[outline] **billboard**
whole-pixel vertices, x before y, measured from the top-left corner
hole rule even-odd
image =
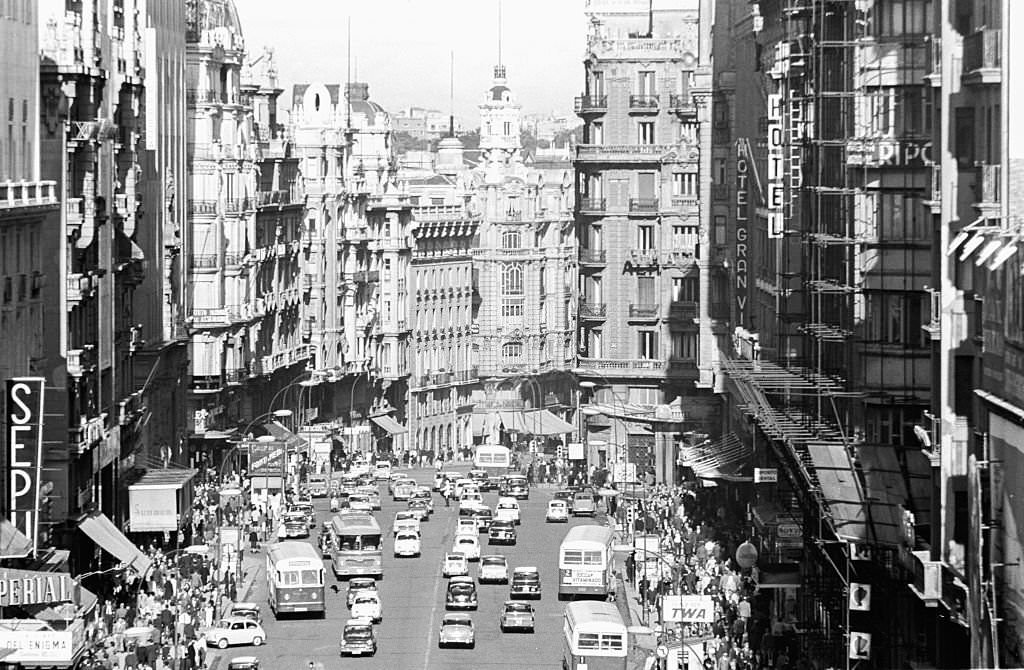
[[[85,644],[84,624],[80,619],[70,622],[65,630],[47,630],[45,622],[32,620],[16,619],[14,620],[0,620],[0,648],[12,650],[11,654],[4,657],[3,663],[54,666],[69,666],[83,649]]]
[[[0,607],[47,604],[54,603],[73,601],[73,584],[70,574],[65,572],[46,572],[12,569],[1,569],[0,574]]]
[[[31,553],[35,553],[38,543],[38,515],[42,458],[42,423],[44,407],[44,378],[14,378],[6,381],[5,421],[6,425],[6,490],[5,512],[14,526],[31,541]]]
[[[682,595],[672,594],[663,596],[663,621],[674,623],[713,623],[715,619],[715,607],[714,598],[709,595]]]
[[[248,463],[248,472],[249,476],[258,475],[274,475],[281,476],[285,471],[286,464],[285,460],[286,450],[286,443],[282,441],[257,441],[247,442],[249,454]]]
[[[175,531],[179,528],[177,506],[177,488],[146,488],[129,486],[130,532],[150,532]]]

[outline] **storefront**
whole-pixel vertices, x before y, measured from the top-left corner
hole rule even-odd
[[[190,534],[191,509],[194,490],[193,481],[197,471],[193,469],[161,469],[147,471],[141,479],[129,487],[130,532],[135,533],[161,533],[163,545],[177,546],[191,538],[182,536]],[[157,539],[146,537],[146,544]]]
[[[67,622],[47,621],[32,619],[0,619],[0,648],[9,651],[0,662],[0,668],[74,668],[83,655],[86,645],[85,627],[82,619],[77,618]]]

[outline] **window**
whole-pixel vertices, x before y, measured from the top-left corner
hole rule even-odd
[[[697,248],[699,230],[698,226],[682,225],[674,225],[672,229],[672,250],[681,250],[691,252]]]
[[[652,96],[656,94],[655,85],[655,73],[652,71],[639,71],[637,74],[637,95],[642,96]]]
[[[637,278],[637,303],[643,305],[650,305],[657,304],[657,298],[655,288],[655,277],[652,275],[642,275]]]
[[[638,123],[638,144],[643,145],[651,145],[655,144],[655,125],[653,121],[642,121]]]
[[[503,344],[502,349],[502,356],[505,360],[518,362],[522,359],[523,351],[523,343],[511,342]]]
[[[592,71],[590,77],[590,94],[593,96],[604,96],[604,79],[603,72],[599,71]]]
[[[658,332],[650,330],[641,330],[637,332],[637,357],[641,359],[653,360],[658,358]]]
[[[715,182],[719,184],[725,184],[727,180],[727,163],[725,159],[717,158],[715,164]]]
[[[392,276],[392,260],[389,258],[385,258],[383,261],[383,281],[390,281]]]
[[[721,245],[726,244],[726,217],[723,215],[714,215],[714,244]]]
[[[511,136],[512,134],[512,123],[509,121],[505,121],[504,124],[504,135],[507,136]]]
[[[523,277],[522,266],[519,264],[511,264],[504,266],[502,273],[502,295],[523,295]]]
[[[870,32],[877,36],[884,37],[903,37],[907,35],[928,33],[932,27],[932,13],[933,9],[932,0],[903,0],[899,2],[887,3],[876,3],[868,14],[869,20]]]
[[[655,241],[655,230],[653,225],[638,225],[637,232],[637,248],[641,250],[653,250],[656,248]]]
[[[875,233],[880,242],[898,242],[928,239],[926,219],[920,195],[898,192],[878,192],[871,194],[874,208],[873,216]],[[867,220],[872,219],[870,212]]]
[[[673,333],[672,340],[672,357],[676,359],[687,360],[696,360],[698,353],[698,335],[695,333]]]
[[[672,184],[672,195],[676,197],[681,197],[696,198],[698,195],[698,175],[695,173],[674,173]]]
[[[975,152],[975,123],[973,107],[960,107],[955,110],[955,153],[960,167],[969,168],[973,167]]]
[[[672,281],[672,298],[673,302],[698,302],[699,298],[699,290],[697,277],[674,277]]]
[[[922,327],[924,314],[923,303],[924,295],[916,293],[874,292],[865,294],[866,308],[866,337],[870,341],[886,344],[901,344],[907,347],[921,348],[927,345]]]
[[[600,145],[604,143],[603,132],[603,122],[596,121],[591,124],[590,129],[591,130],[590,143],[593,144]]]
[[[517,249],[521,248],[521,233],[517,230],[505,230],[502,235],[502,248],[507,249]]]

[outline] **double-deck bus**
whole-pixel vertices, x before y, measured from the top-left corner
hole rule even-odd
[[[626,670],[629,649],[627,628],[616,606],[604,601],[579,601],[570,603],[565,608],[563,631],[563,670]]]
[[[309,612],[324,616],[326,610],[323,560],[314,547],[307,542],[285,541],[269,545],[267,556],[267,567],[268,601],[271,609],[277,617],[282,613]]]
[[[344,512],[333,517],[330,529],[333,545],[331,554],[332,566],[335,576],[340,579],[353,576],[370,576],[383,577],[382,543],[381,529],[377,521],[368,512]]]
[[[582,525],[571,528],[567,533],[559,549],[558,567],[559,571],[558,593],[559,599],[574,595],[593,595],[605,597],[613,591],[612,572],[612,550],[613,532],[609,527],[598,525]]]

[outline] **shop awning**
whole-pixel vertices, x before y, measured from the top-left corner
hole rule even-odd
[[[147,471],[140,479],[130,485],[129,489],[160,488],[168,488],[178,490],[182,489],[185,485],[194,478],[198,471],[195,469],[175,468],[157,469]]]
[[[0,521],[0,559],[15,558],[22,558],[28,556],[32,551],[32,543],[30,539],[14,526],[13,522],[3,517]]]
[[[575,432],[574,426],[560,418],[548,410],[542,409],[526,412],[524,414],[524,419],[525,433],[536,436],[545,436],[556,435]]]
[[[306,441],[298,436],[282,424],[276,421],[272,421],[262,425],[265,432],[279,442],[285,442],[289,449],[295,449],[305,445]]]
[[[759,574],[758,586],[762,589],[773,589],[800,588],[802,584],[799,565],[795,563],[782,563],[780,564],[770,564],[760,569]]]
[[[472,414],[471,419],[472,435],[479,437],[484,436],[486,427],[487,419],[486,415],[482,414]]]
[[[104,513],[96,513],[85,518],[79,525],[80,529],[87,535],[99,546],[142,575],[147,572],[151,564],[151,560],[115,526]]]
[[[397,435],[406,433],[408,430],[389,415],[380,415],[378,416],[371,416],[370,420],[374,423],[379,426],[391,435]]]
[[[740,472],[746,465],[753,449],[733,433],[729,433],[719,440],[714,442],[709,441],[698,445],[682,445],[680,449],[681,464],[691,468],[698,477],[705,479],[719,479],[736,480]]]
[[[507,432],[527,433],[526,424],[522,411],[499,411],[498,414],[501,424]]]

